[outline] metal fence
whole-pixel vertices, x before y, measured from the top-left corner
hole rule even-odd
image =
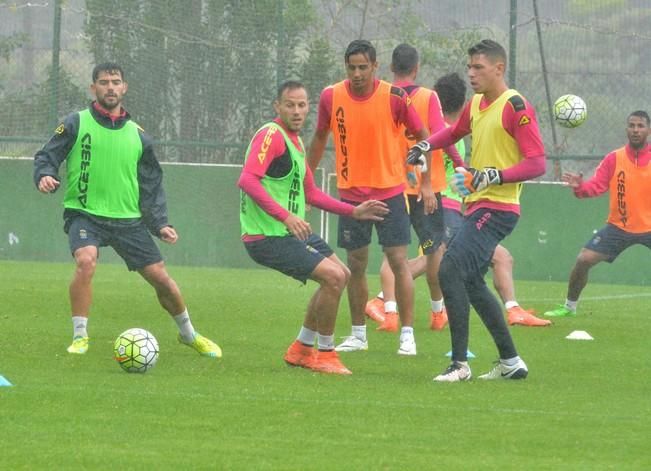
[[[130,90],[125,103],[132,115],[159,143],[160,160],[178,162],[241,163],[249,138],[262,122],[272,116],[271,103],[277,84],[287,78],[300,79],[307,85],[313,106],[304,136],[309,141],[315,121],[316,105],[321,88],[344,77],[343,52],[349,40],[361,37],[371,40],[378,48],[381,78],[392,80],[388,67],[392,48],[402,41],[414,44],[421,53],[420,83],[431,87],[438,76],[453,71],[465,73],[466,49],[480,38],[494,38],[509,50],[509,81],[536,106],[547,151],[553,162],[545,179],[556,179],[562,167],[589,173],[603,155],[625,142],[625,118],[633,109],[650,109],[648,91],[651,87],[651,0],[432,0],[426,1],[364,0],[190,0],[185,2],[106,0],[37,1],[0,2],[0,156],[30,156],[41,146],[64,116],[87,105],[91,69],[95,63],[112,60],[123,64]],[[549,113],[549,102],[566,93],[578,94],[587,102],[589,119],[578,129],[555,129]],[[331,165],[330,155],[324,165]]]

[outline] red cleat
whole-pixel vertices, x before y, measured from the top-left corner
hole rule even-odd
[[[444,329],[448,322],[448,317],[445,308],[440,311],[435,312],[433,311],[431,312],[430,323],[430,329],[432,330],[439,331]]]
[[[317,351],[314,360],[309,367],[311,369],[318,372],[325,373],[346,375],[350,375],[353,373],[343,365],[340,360],[336,351],[331,350],[329,351]]]
[[[544,319],[539,318],[533,315],[534,311],[530,310],[525,310],[518,306],[507,309],[507,319],[509,325],[538,326],[548,326],[552,323],[550,320]]]
[[[381,325],[384,322],[385,318],[384,303],[383,299],[376,297],[367,302],[365,309],[365,314],[370,318]]]
[[[397,312],[386,312],[384,318],[385,316],[384,322],[375,330],[379,331],[394,332],[398,332],[399,328],[399,316]]]
[[[288,349],[284,357],[284,361],[291,366],[310,368],[316,357],[316,350],[312,347],[305,345],[296,339]]]

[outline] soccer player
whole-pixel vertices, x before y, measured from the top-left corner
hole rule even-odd
[[[341,200],[356,205],[369,198],[384,201],[391,211],[382,222],[360,221],[340,215],[338,229],[338,246],[345,249],[351,276],[348,286],[348,295],[352,324],[352,333],[337,347],[337,351],[350,352],[368,349],[364,309],[368,296],[366,272],[372,229],[375,224],[379,240],[396,279],[396,296],[402,325],[398,355],[416,355],[416,345],[413,332],[413,281],[407,265],[407,249],[410,242],[410,225],[403,193],[405,170],[403,142],[400,138],[403,124],[410,134],[422,140],[427,134],[405,91],[375,77],[378,66],[375,47],[367,40],[354,40],[348,46],[344,55],[347,79],[325,88],[320,97],[317,126],[308,154],[308,162],[313,171],[322,159],[329,133],[333,131],[337,185]],[[436,205],[436,199],[431,187],[429,172],[424,172],[421,196],[426,214],[432,214]],[[431,159],[428,152],[426,157],[428,165]]]
[[[457,168],[451,182],[452,187],[465,198],[466,210],[463,222],[445,252],[440,266],[439,277],[449,319],[452,347],[452,362],[446,370],[435,377],[434,381],[449,382],[469,380],[472,376],[467,361],[469,325],[469,307],[471,303],[490,333],[497,347],[500,360],[492,370],[479,378],[486,379],[517,379],[526,377],[529,371],[523,360],[519,357],[502,313],[500,304],[485,283],[484,278],[496,247],[514,228],[520,215],[519,196],[523,181],[542,175],[545,170],[545,154],[533,107],[515,90],[509,89],[505,81],[506,53],[501,45],[491,40],[482,40],[468,50],[468,77],[475,94],[465,107],[456,123],[412,147],[408,155],[408,162],[415,164],[424,152],[446,146],[471,133],[473,142],[469,168]]]
[[[304,124],[308,109],[308,97],[305,87],[297,81],[287,81],[280,85],[274,104],[276,119],[262,126],[253,137],[246,154],[246,161],[237,185],[242,189],[240,216],[243,242],[248,253],[255,262],[279,271],[304,283],[309,278],[320,284],[308,305],[304,321],[297,338],[290,346],[283,359],[290,365],[304,367],[320,372],[336,374],[352,374],[339,360],[334,348],[334,330],[340,298],[350,275],[349,271],[323,239],[312,233],[310,225],[305,219],[306,203],[325,210],[348,216],[356,220],[380,221],[389,210],[383,202],[371,200],[363,202],[356,206],[341,202],[324,193],[315,185],[312,173],[305,161],[305,149],[298,133]],[[318,347],[315,351],[315,339]]]
[[[435,259],[435,253],[444,238],[444,222],[441,207],[441,192],[447,187],[442,151],[438,150],[431,154],[431,186],[436,198],[436,210],[430,214],[425,213],[424,203],[420,197],[421,173],[419,166],[406,166],[405,171],[405,194],[408,200],[409,220],[419,239],[419,245],[424,258],[424,269],[431,294],[438,290],[438,265]],[[424,127],[430,134],[446,127],[438,96],[434,91],[415,84],[419,68],[419,58],[417,50],[413,46],[402,43],[393,50],[390,68],[394,75],[393,84],[406,92]],[[385,256],[381,267],[392,284],[383,289],[387,295],[386,307],[379,330],[394,332],[398,330],[397,304],[395,300],[394,276]],[[456,166],[462,166],[463,162],[455,147],[450,145],[446,150],[455,161]],[[404,129],[401,134],[402,146],[406,152],[415,142],[407,138]],[[412,271],[413,263],[409,261],[410,275],[414,278]]]
[[[609,191],[610,204],[607,224],[592,237],[580,251],[575,264],[570,275],[566,300],[564,305],[543,314],[549,317],[574,317],[576,313],[579,296],[587,284],[589,269],[603,261],[611,263],[626,249],[635,244],[642,244],[651,249],[651,200],[648,189],[651,181],[651,147],[647,141],[650,134],[650,119],[647,111],[633,111],[628,117],[626,130],[628,141],[626,145],[607,154],[597,168],[593,177],[585,182],[579,174],[568,173],[562,174],[562,180],[572,188],[576,197],[580,198],[595,197]]]
[[[68,348],[68,353],[81,354],[87,353],[89,342],[87,326],[92,299],[92,282],[101,246],[111,246],[125,262],[130,271],[137,271],[155,290],[160,304],[173,318],[178,325],[180,342],[191,347],[202,355],[215,358],[223,355],[218,345],[195,331],[180,289],[168,273],[160,252],[149,232],[160,238],[163,242],[174,244],[178,239],[177,231],[168,223],[166,200],[162,184],[162,171],[154,153],[152,140],[133,120],[121,104],[128,88],[123,69],[117,63],[102,63],[93,68],[90,90],[95,99],[86,110],[70,114],[56,129],[54,135],[34,157],[34,181],[39,191],[50,194],[60,187],[58,171],[61,164],[66,160],[67,184],[64,200],[64,230],[68,234],[70,250],[77,265],[69,289],[73,327],[73,342]]]
[[[462,198],[447,186],[442,192],[441,208],[445,230],[442,243],[433,255],[433,281],[428,280],[431,300],[430,329],[441,330],[447,325],[448,320],[442,293],[439,286],[438,273],[441,259],[449,242],[462,222]],[[509,325],[542,326],[551,325],[550,321],[536,317],[531,312],[522,308],[516,300],[512,274],[513,258],[505,247],[497,245],[490,264],[493,271],[493,284],[506,308]],[[466,84],[457,73],[451,73],[438,79],[434,87],[440,101],[446,125],[451,125],[457,120],[465,102]],[[382,291],[367,303],[365,311],[368,316],[379,322],[383,322],[386,313],[396,309],[393,285],[394,281],[393,275],[387,263],[383,261],[380,272]],[[408,262],[410,271],[414,279],[426,272],[427,258],[422,254]],[[444,155],[445,175],[451,178],[456,165],[446,152]],[[456,144],[459,155],[465,155],[465,146],[462,138]],[[434,153],[432,158],[434,166]]]

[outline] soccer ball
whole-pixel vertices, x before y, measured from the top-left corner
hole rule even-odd
[[[139,328],[131,328],[119,335],[114,344],[114,358],[124,370],[130,373],[145,373],[156,364],[159,354],[159,347],[156,339],[149,331]]]
[[[562,126],[568,128],[575,128],[582,124],[587,119],[587,108],[585,103],[579,96],[569,94],[559,97],[554,104],[554,116],[557,123]]]

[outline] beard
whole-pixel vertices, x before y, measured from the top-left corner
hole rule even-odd
[[[107,97],[97,97],[97,101],[100,106],[109,111],[111,111],[121,105],[121,101],[120,97],[116,96],[110,96],[109,99],[114,99],[114,101],[107,101]]]

